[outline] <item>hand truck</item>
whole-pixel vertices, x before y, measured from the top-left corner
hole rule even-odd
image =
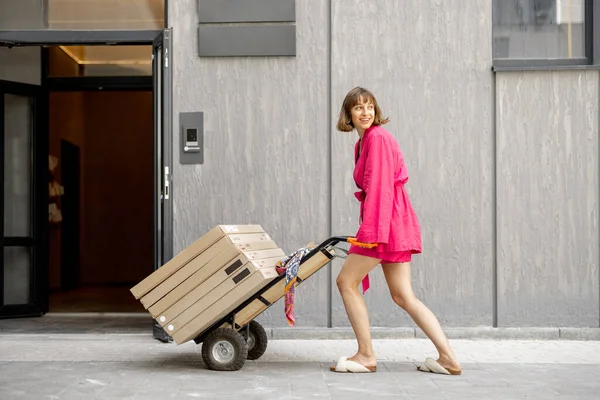
[[[246,360],[258,360],[267,350],[268,338],[265,329],[254,319],[284,296],[286,271],[260,289],[232,311],[225,314],[221,318],[198,335],[193,341],[197,344],[202,344],[201,355],[208,369],[221,371],[235,371],[241,369],[245,364]],[[334,247],[342,241],[362,247],[373,247],[378,244],[360,243],[354,237],[346,236],[336,236],[328,239],[315,247],[301,259],[297,276],[298,285],[326,265],[335,257],[346,258],[336,254],[335,249],[347,254],[348,252],[342,248]]]

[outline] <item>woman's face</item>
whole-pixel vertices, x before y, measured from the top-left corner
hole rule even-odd
[[[362,100],[351,109],[351,116],[352,122],[355,128],[359,131],[363,132],[370,127],[373,123],[375,115],[375,107],[373,103],[367,100],[360,99]]]

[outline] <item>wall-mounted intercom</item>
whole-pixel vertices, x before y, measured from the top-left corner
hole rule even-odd
[[[181,134],[180,141],[180,164],[203,164],[204,145],[203,112],[187,112],[185,113],[180,113],[180,130]]]

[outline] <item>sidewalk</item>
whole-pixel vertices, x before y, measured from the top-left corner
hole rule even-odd
[[[418,372],[415,368],[426,356],[435,356],[435,350],[427,339],[376,339],[374,343],[379,362],[377,374],[336,374],[328,370],[329,365],[341,355],[352,355],[355,348],[354,340],[271,340],[266,353],[259,361],[248,361],[242,370],[235,372],[217,372],[207,370],[202,363],[199,346],[191,342],[181,345],[162,343],[152,338],[150,332],[144,333],[137,330],[121,333],[91,332],[69,333],[69,326],[47,332],[26,333],[17,329],[6,329],[5,321],[0,321],[0,399],[254,399],[381,399],[600,399],[600,341],[534,340],[452,340],[452,344],[463,365],[463,376],[449,377]]]

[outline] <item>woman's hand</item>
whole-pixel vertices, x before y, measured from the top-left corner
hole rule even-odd
[[[349,244],[364,248],[373,248],[378,246],[378,243],[367,243],[359,242],[356,238],[352,237],[351,237],[347,239],[347,241]]]

